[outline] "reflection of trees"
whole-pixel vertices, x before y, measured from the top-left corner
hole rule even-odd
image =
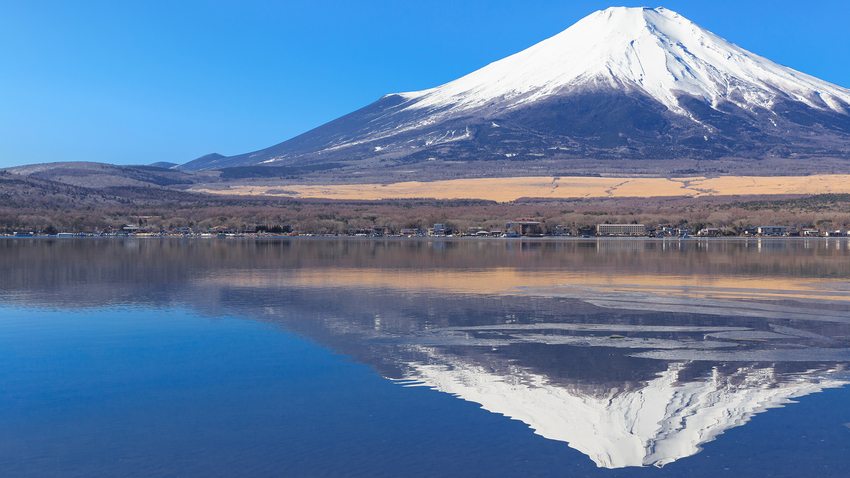
[[[665,275],[701,275],[717,277],[732,275],[847,279],[846,265],[850,247],[847,241],[801,240],[698,241],[643,240],[539,241],[463,240],[459,241],[287,239],[258,240],[246,239],[126,239],[56,240],[0,239],[4,286],[7,290],[19,288],[28,289],[50,281],[54,284],[106,284],[169,280],[184,281],[192,277],[217,274],[232,270],[280,270],[306,268],[316,269],[331,268],[389,270],[454,270],[508,268],[526,271],[582,271],[592,273],[651,273]]]

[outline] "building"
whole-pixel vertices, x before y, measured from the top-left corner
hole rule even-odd
[[[557,225],[552,229],[552,234],[553,234],[557,236],[566,236],[570,235],[571,231],[570,227],[569,226],[561,225]]]
[[[644,235],[646,231],[644,224],[597,224],[597,234],[602,235]]]
[[[786,234],[788,227],[786,226],[760,226],[757,231],[759,235],[765,236],[769,236],[782,235]]]
[[[506,223],[505,230],[505,234],[518,234],[522,236],[542,236],[543,234],[541,223],[530,218],[517,218],[517,220]]]
[[[433,236],[447,236],[448,230],[445,224],[435,223],[433,228],[429,228],[428,235]]]

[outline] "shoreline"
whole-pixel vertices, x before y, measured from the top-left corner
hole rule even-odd
[[[793,241],[850,241],[850,236],[829,237],[825,236],[802,237],[798,236],[729,236],[723,237],[701,236],[678,237],[674,236],[663,237],[645,236],[592,236],[588,237],[574,236],[532,236],[510,237],[441,236],[374,236],[360,237],[356,236],[310,235],[271,235],[267,236],[237,235],[224,237],[192,235],[85,235],[66,237],[48,236],[44,235],[22,236],[0,235],[0,239],[7,240],[16,239],[51,240],[81,240],[104,239],[114,240],[127,239],[167,239],[226,240],[343,240],[380,241],[432,241],[439,242],[462,241],[542,242],[599,241],[676,241],[695,242],[772,241],[776,242]]]

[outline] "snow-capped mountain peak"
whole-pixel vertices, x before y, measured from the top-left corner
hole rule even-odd
[[[770,108],[778,97],[799,101],[811,107],[846,113],[843,104],[850,103],[850,91],[778,64],[741,48],[704,29],[673,11],[665,9],[613,7],[589,15],[566,30],[523,51],[491,64],[457,80],[429,90],[400,94],[406,99],[415,100],[409,109],[448,109],[452,112],[494,106],[512,108],[558,93],[585,88],[611,87],[630,90],[641,90],[677,113],[685,113],[677,99],[682,93],[701,98],[713,106],[724,99],[747,109],[756,106]]]
[[[625,173],[620,166],[612,170],[608,159],[641,159],[627,165],[633,172],[657,174],[669,170],[671,160],[725,159],[734,162],[736,171],[764,174],[779,170],[806,173],[844,168],[850,156],[850,90],[785,67],[733,44],[665,8],[614,8],[594,12],[559,34],[444,85],[427,90],[387,95],[370,105],[299,136],[264,150],[226,158],[193,161],[181,168],[192,169],[246,165],[353,165],[379,168],[383,177],[387,167],[398,168],[399,179],[410,180],[411,163],[428,166],[428,161],[440,159],[456,164],[468,161],[486,161],[496,169],[486,172],[473,168],[460,174],[511,174],[581,172]],[[416,175],[418,180],[444,176],[435,163]],[[828,160],[804,163],[799,158],[816,157]],[[652,166],[644,160],[662,161]]]

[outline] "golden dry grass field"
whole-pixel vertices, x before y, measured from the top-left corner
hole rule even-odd
[[[198,188],[194,190],[208,193],[264,196],[283,195],[304,198],[319,198],[349,200],[375,200],[397,198],[480,199],[503,202],[512,201],[522,197],[550,198],[643,197],[678,196],[695,197],[703,196],[850,193],[850,175],[814,175],[799,177],[761,177],[739,176],[675,178],[581,177],[532,177],[465,179],[428,182],[407,182],[388,184],[330,185],[232,185],[229,189],[217,190]]]

